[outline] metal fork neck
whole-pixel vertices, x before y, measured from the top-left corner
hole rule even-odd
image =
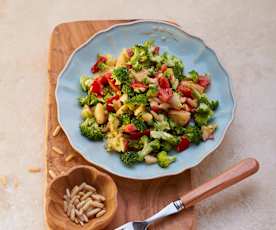
[[[172,202],[162,209],[157,213],[149,218],[145,220],[148,224],[150,224],[162,218],[179,212],[184,209],[184,205],[182,201],[181,200],[177,200],[173,202]]]

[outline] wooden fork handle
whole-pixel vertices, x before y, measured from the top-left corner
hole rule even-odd
[[[259,168],[259,164],[257,160],[250,158],[243,160],[239,163],[218,176],[205,183],[184,195],[180,198],[183,203],[185,208],[191,207],[192,206],[204,199],[214,194],[219,192],[228,187],[244,179],[257,172]]]

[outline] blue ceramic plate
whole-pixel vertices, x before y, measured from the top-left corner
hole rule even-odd
[[[75,150],[82,154],[84,158],[93,164],[121,177],[143,180],[178,174],[198,164],[208,155],[217,148],[222,141],[223,137],[233,118],[235,105],[231,90],[230,80],[228,75],[220,64],[218,59],[213,51],[207,47],[201,39],[191,36],[175,25],[158,21],[137,21],[129,23],[118,24],[96,34],[74,52],[62,71],[59,77],[56,90],[56,97],[58,109],[58,119],[71,144]],[[220,105],[215,114],[214,121],[218,124],[218,128],[215,133],[215,139],[203,143],[197,146],[193,146],[181,153],[177,153],[177,161],[165,170],[156,165],[139,164],[131,168],[124,166],[121,162],[118,154],[105,152],[104,141],[100,142],[93,142],[84,137],[80,134],[79,127],[81,120],[80,114],[81,110],[77,99],[82,93],[79,84],[79,79],[81,75],[91,75],[90,70],[91,64],[95,62],[97,53],[110,53],[117,57],[122,48],[129,47],[136,43],[140,43],[149,39],[155,39],[157,45],[160,46],[162,52],[167,51],[181,58],[185,65],[185,72],[195,68],[199,72],[205,72],[211,74],[211,86],[207,93],[210,98],[219,100]]]

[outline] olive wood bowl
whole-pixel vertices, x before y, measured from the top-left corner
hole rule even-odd
[[[111,221],[116,211],[117,207],[117,188],[115,183],[110,176],[105,173],[101,172],[93,167],[89,166],[77,166],[72,168],[67,172],[53,179],[53,181],[49,184],[46,195],[47,196],[46,211],[46,216],[48,225],[50,229],[57,230],[74,230],[78,229],[87,230],[97,230],[105,228]],[[96,188],[98,193],[102,195],[106,198],[105,205],[106,212],[103,216],[96,218],[90,219],[88,223],[83,226],[73,223],[64,211],[64,203],[63,197],[68,187],[71,191],[75,185],[80,185],[83,181],[90,185]]]

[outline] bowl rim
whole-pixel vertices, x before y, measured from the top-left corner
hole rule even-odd
[[[203,39],[185,32],[180,25],[176,24],[167,21],[154,19],[155,20],[143,20],[139,19],[139,20],[130,21],[130,22],[117,23],[105,29],[99,31],[91,36],[88,40],[83,43],[77,48],[74,50],[67,60],[63,68],[57,76],[57,80],[55,92],[55,96],[57,108],[57,116],[58,122],[66,136],[70,144],[74,150],[81,154],[84,159],[90,163],[114,175],[124,178],[134,180],[142,181],[161,178],[164,177],[177,175],[183,173],[183,172],[196,166],[201,163],[204,159],[217,149],[221,144],[224,138],[226,133],[233,121],[236,108],[236,102],[235,97],[233,91],[232,81],[229,75],[221,63],[220,60],[213,49],[206,45]],[[72,141],[68,132],[64,127],[61,121],[61,117],[59,107],[59,102],[57,94],[58,90],[59,80],[60,82],[61,77],[66,70],[70,64],[73,58],[78,51],[92,41],[96,37],[99,35],[112,30],[117,27],[137,24],[146,22],[149,22],[168,25],[173,27],[179,30],[190,38],[195,39],[202,43],[205,49],[209,50],[213,54],[216,59],[219,66],[224,73],[227,77],[227,81],[229,86],[229,90],[233,103],[233,107],[231,113],[231,117],[227,123],[227,124],[220,139],[214,147],[208,151],[197,161],[182,169],[178,171],[165,174],[161,175],[139,178],[132,176],[124,175],[113,171],[106,166],[93,162],[86,157],[78,148],[74,146]]]
[[[101,175],[107,178],[107,179],[114,189],[113,192],[114,200],[111,202],[114,202],[115,206],[114,207],[111,211],[109,219],[107,219],[107,221],[103,223],[101,222],[97,224],[97,222],[93,225],[99,226],[101,223],[105,225],[106,224],[110,223],[114,217],[118,208],[118,189],[116,184],[112,177],[108,174],[99,170],[96,168],[92,166],[86,165],[76,165],[71,168],[64,173],[59,175],[53,179],[51,181],[47,187],[46,193],[46,197],[49,196],[50,190],[55,182],[60,179],[64,177],[66,177],[73,173],[75,170],[82,169],[87,169],[98,175]],[[49,212],[49,205],[52,200],[50,197],[47,199],[46,200],[46,207],[45,211],[47,224],[49,225],[49,218],[47,213]]]

